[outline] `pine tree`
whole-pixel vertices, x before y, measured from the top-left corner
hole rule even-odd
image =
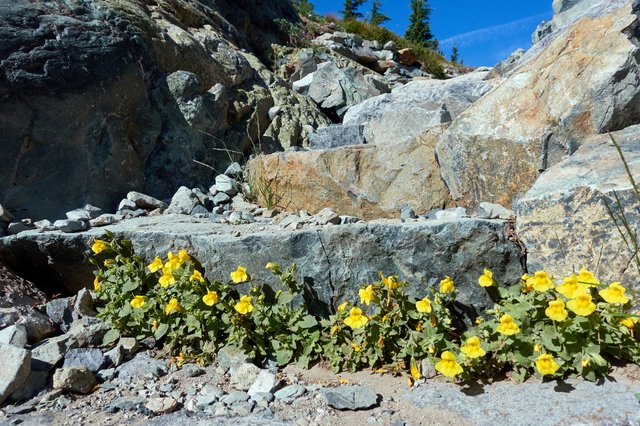
[[[409,25],[405,33],[405,38],[410,41],[428,48],[435,50],[439,47],[437,41],[431,32],[429,22],[431,11],[427,0],[411,0],[411,14],[409,20]]]
[[[362,14],[357,11],[360,6],[368,0],[345,0],[344,7],[342,12],[344,20],[356,19],[362,17]]]
[[[454,43],[452,47],[451,55],[450,57],[450,61],[455,64],[462,64],[462,63],[459,56],[459,51],[457,45]]]
[[[390,20],[390,18],[380,12],[380,9],[383,4],[381,0],[372,0],[372,8],[371,13],[370,24],[378,26]]]

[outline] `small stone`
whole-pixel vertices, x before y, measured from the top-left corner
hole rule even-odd
[[[290,402],[299,397],[304,395],[306,392],[305,386],[298,384],[294,384],[285,387],[275,392],[274,397],[285,402]]]
[[[36,228],[29,226],[23,222],[21,221],[15,221],[8,224],[7,231],[10,235],[15,235],[22,232],[32,230]]]
[[[201,410],[218,401],[225,395],[224,391],[215,385],[211,384],[208,384],[203,387],[198,395],[195,400],[195,407]]]
[[[15,324],[0,330],[0,344],[6,344],[15,346],[20,348],[24,348],[27,343],[27,331],[25,326],[21,324]]]
[[[139,345],[137,339],[130,337],[121,337],[117,345],[122,347],[124,354],[125,358],[130,358],[137,353],[139,349]]]
[[[353,216],[343,215],[344,216],[340,216],[340,224],[351,224],[356,223],[362,221],[362,219]]]
[[[383,49],[385,50],[389,50],[393,51],[397,49],[397,47],[396,43],[392,40],[390,40],[383,45]]]
[[[257,406],[264,408],[268,408],[269,404],[274,400],[274,396],[272,393],[264,392],[259,392],[252,395],[251,398],[255,402]]]
[[[249,212],[245,211],[241,211],[243,212],[240,212],[241,218],[244,223],[252,223],[256,222],[256,220],[253,214]]]
[[[120,366],[124,360],[125,356],[123,347],[117,344],[115,347],[105,353],[104,355],[109,365],[116,367]]]
[[[91,293],[87,288],[82,288],[75,297],[75,301],[73,306],[74,312],[82,316],[86,316],[95,317],[98,313],[94,310],[93,303],[93,296],[92,298]]]
[[[272,120],[278,115],[281,111],[282,110],[280,106],[275,106],[271,108],[270,108],[268,112],[269,119]]]
[[[5,208],[0,204],[0,223],[10,224],[13,219],[13,215]]]
[[[321,393],[330,407],[340,410],[357,410],[370,408],[378,405],[378,396],[372,389],[364,387],[351,385],[334,388],[322,388]]]
[[[262,216],[266,218],[273,218],[277,216],[280,213],[278,209],[268,209],[262,212]]]
[[[129,383],[135,379],[142,378],[156,379],[163,376],[168,372],[165,364],[163,361],[152,358],[147,352],[140,352],[133,359],[123,364],[116,369],[117,377],[117,381],[121,383]]]
[[[0,308],[0,329],[15,324],[22,324],[26,329],[28,342],[32,343],[36,343],[56,332],[56,330],[47,316],[29,306],[23,305],[7,308]]]
[[[79,317],[74,314],[72,306],[73,304],[73,298],[68,297],[66,298],[62,298],[51,300],[45,304],[45,311],[48,317],[65,332],[69,330],[72,323]]]
[[[461,207],[456,207],[458,208],[454,208],[436,211],[435,214],[435,218],[438,220],[445,220],[458,219],[468,217],[467,213],[465,208]]]
[[[29,376],[30,370],[31,355],[28,350],[11,345],[0,343],[0,358],[2,361],[2,368],[0,368],[0,404],[11,394],[22,386]]]
[[[402,222],[404,222],[407,220],[412,219],[416,219],[417,215],[416,217],[415,211],[409,206],[405,205],[401,207],[401,213],[400,217]]]
[[[207,372],[201,367],[197,365],[191,364],[187,364],[182,367],[182,371],[185,376],[193,378],[194,377],[198,377],[203,375]]]
[[[61,361],[69,350],[76,348],[79,344],[68,334],[50,338],[45,340],[39,345],[32,349],[32,369],[40,371],[47,371],[52,369]]]
[[[230,215],[228,219],[229,223],[233,225],[235,225],[240,224],[244,222],[242,218],[242,216],[240,212],[233,211]]]
[[[238,184],[236,180],[226,175],[222,174],[215,177],[215,185],[217,190],[225,193],[231,196],[238,194]]]
[[[89,221],[89,225],[93,227],[98,227],[110,225],[118,222],[123,219],[123,216],[118,214],[102,214],[96,218]]]
[[[90,372],[96,373],[107,365],[107,360],[100,349],[94,348],[81,348],[79,349],[71,349],[66,355],[65,354],[63,368],[79,366],[87,368]]]
[[[261,371],[258,367],[253,364],[249,363],[244,363],[234,368],[230,369],[230,385],[236,389],[242,391],[246,391],[250,388],[253,383],[257,378]]]
[[[174,398],[170,397],[160,397],[156,398],[152,398],[146,403],[145,407],[151,411],[156,414],[167,414],[176,411],[178,407],[178,403]]]
[[[70,367],[56,370],[53,376],[53,388],[82,394],[88,394],[96,386],[97,381],[94,375],[87,368],[81,367]]]
[[[217,361],[218,365],[224,373],[225,373],[232,369],[235,369],[239,366],[249,361],[248,357],[241,349],[234,346],[225,346],[218,351],[217,356]]]
[[[166,203],[153,197],[134,191],[132,191],[127,194],[126,198],[134,203],[137,207],[148,210],[152,210],[159,209],[164,210],[168,207]]]
[[[23,384],[9,396],[9,399],[13,401],[22,401],[27,400],[35,396],[47,386],[47,380],[49,376],[49,372],[43,371],[31,371]]]
[[[226,405],[232,405],[241,402],[249,401],[250,397],[246,392],[241,391],[237,390],[239,391],[233,391],[221,398],[221,402],[222,402]]]
[[[261,370],[258,375],[256,379],[253,383],[249,389],[247,393],[252,397],[258,393],[271,393],[278,387],[279,381],[274,374],[267,370]]]
[[[104,214],[104,212],[101,208],[94,206],[90,204],[86,204],[83,208],[83,210],[87,211],[89,214],[91,219],[94,219],[98,217],[103,214]]]
[[[84,221],[75,220],[71,220],[67,219],[68,220],[56,220],[53,225],[57,230],[68,233],[78,232],[86,230],[88,227],[87,223]]]
[[[315,220],[318,224],[322,225],[331,224],[336,224],[334,225],[340,224],[341,221],[339,215],[329,208],[325,208],[315,215]]]
[[[126,211],[125,219],[126,218],[134,218],[147,216],[150,213],[146,210],[144,209],[135,209],[137,210]]]
[[[105,382],[112,380],[115,376],[116,371],[115,368],[107,368],[109,369],[104,369],[97,372],[96,376],[100,381]],[[104,390],[104,385],[102,387]]]
[[[498,219],[507,220],[515,218],[515,213],[511,210],[506,208],[501,205],[492,203],[481,202],[478,208],[478,215],[480,218],[491,219]]]
[[[99,318],[91,317],[83,317],[73,322],[70,329],[66,334],[81,347],[94,346],[100,345],[102,343],[104,335],[112,328]]]
[[[132,211],[137,209],[138,207],[134,201],[124,198],[126,199],[122,199],[118,206],[117,210],[119,211],[123,211],[130,210]]]
[[[420,364],[421,368],[421,374],[425,379],[429,379],[434,378],[437,374],[437,372],[434,365],[431,361],[430,359],[426,358],[422,360]]]
[[[47,220],[48,219],[44,219],[34,223],[34,226],[38,229],[44,232],[48,231],[52,231],[56,229],[51,221]]]
[[[239,402],[232,405],[230,407],[234,415],[241,416],[246,416],[250,414],[252,410],[255,405],[255,403],[253,400],[249,400],[244,402]]]
[[[213,201],[214,205],[219,206],[217,205],[225,204],[229,203],[231,201],[231,197],[227,194],[223,192],[219,192],[213,197]]]
[[[243,173],[243,169],[241,165],[239,163],[235,162],[228,166],[224,173],[224,175],[228,176],[232,178],[237,179],[241,177]]]
[[[231,207],[234,211],[243,212],[253,212],[259,207],[253,203],[247,202],[242,194],[238,194],[233,198]]]
[[[200,201],[197,196],[192,190],[182,185],[176,192],[172,198],[171,203],[169,207],[165,212],[167,214],[183,214],[187,215],[192,211],[195,206],[200,204]]]
[[[131,397],[120,397],[105,407],[105,411],[109,413],[114,413],[120,411],[139,411],[143,407],[146,402],[145,397],[136,396]]]
[[[76,209],[65,213],[67,214],[66,215],[67,219],[74,221],[80,221],[87,222],[93,219],[90,212],[84,209]]]
[[[190,215],[197,217],[201,217],[204,218],[208,217],[208,216],[210,212],[202,205],[197,205],[191,210]]]

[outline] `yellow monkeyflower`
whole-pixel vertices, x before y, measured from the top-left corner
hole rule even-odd
[[[190,281],[199,281],[200,283],[204,283],[205,280],[200,271],[196,270],[195,269],[193,273],[190,277]]]
[[[181,260],[179,256],[169,251],[168,254],[168,260],[164,265],[163,272],[165,269],[169,269],[172,271],[179,269],[183,262]]]
[[[532,285],[533,289],[539,292],[544,292],[554,288],[554,284],[546,271],[542,270],[535,272],[532,278]]]
[[[555,361],[550,354],[541,354],[535,362],[537,370],[543,375],[551,375],[555,374],[560,367]]]
[[[495,284],[495,280],[493,279],[493,275],[491,271],[487,269],[484,269],[483,275],[480,276],[478,280],[479,285],[483,287],[490,287],[494,285]]]
[[[500,324],[497,326],[496,331],[502,334],[509,335],[509,336],[520,332],[519,326],[514,322],[512,317],[508,314],[504,314],[500,319]]]
[[[620,282],[615,282],[610,284],[608,288],[599,291],[600,296],[608,303],[613,304],[618,304],[616,303],[625,304],[630,300],[624,294],[626,290],[621,284]]]
[[[178,257],[181,263],[184,263],[190,260],[191,259],[190,256],[186,250],[180,250],[178,253]]]
[[[230,276],[233,282],[233,283],[237,284],[249,281],[250,280],[250,276],[247,272],[246,268],[242,266],[238,266],[236,270],[230,273]]]
[[[348,317],[344,319],[344,323],[352,329],[356,329],[364,326],[369,321],[368,317],[364,314],[362,310],[354,306],[350,311],[350,313]]]
[[[535,344],[534,347],[534,352],[541,352],[542,348],[540,344]]]
[[[545,315],[554,321],[560,322],[566,320],[567,316],[568,316],[568,312],[565,308],[565,304],[561,299],[557,299],[549,302],[549,307],[545,310]]]
[[[101,284],[98,276],[94,280],[93,284],[94,286],[94,291],[96,291],[96,292],[101,290]]]
[[[522,293],[526,294],[532,291],[533,289],[533,279],[530,275],[526,273],[522,275],[521,280],[522,282],[523,280],[523,284],[521,289]]]
[[[355,344],[355,343],[352,342],[350,343],[352,348],[353,348],[355,352],[361,352],[362,349],[360,345]]]
[[[134,297],[130,302],[131,307],[135,309],[139,309],[143,307],[146,302],[146,297],[142,296],[134,296]]]
[[[217,293],[217,292],[209,290],[206,295],[205,294],[202,298],[203,302],[208,306],[212,306],[219,302],[219,297]]]
[[[588,316],[596,310],[596,305],[592,301],[592,296],[588,293],[584,292],[577,295],[575,299],[570,300],[567,304],[568,308],[578,315],[583,316]]]
[[[629,329],[633,329],[637,320],[634,318],[629,317],[620,320],[620,324],[625,327]]]
[[[460,348],[460,351],[469,358],[473,359],[481,357],[487,354],[481,347],[480,344],[480,340],[478,336],[474,336],[466,340],[466,344]]]
[[[365,288],[363,288],[359,290],[360,302],[364,303],[368,306],[369,306],[371,302],[375,302],[376,298],[372,285],[369,285]]]
[[[425,313],[431,313],[432,311],[431,301],[426,297],[421,300],[417,302],[416,303],[416,308],[418,312]]]
[[[477,317],[475,320],[475,324],[479,325],[480,324],[484,322],[484,318],[482,317]]]
[[[115,259],[114,259],[108,258],[110,259],[105,259],[103,263],[104,266],[107,267],[116,263]]]
[[[422,376],[417,366],[416,362],[412,357],[411,361],[410,370],[411,377],[415,380],[418,380],[422,378]]]
[[[339,326],[335,325],[334,325],[331,330],[330,335],[333,335],[340,330]]]
[[[152,330],[155,332],[159,327],[160,323],[156,320],[154,319],[152,323]]]
[[[91,249],[95,254],[99,254],[110,247],[109,244],[102,240],[96,239],[93,244],[92,243]]]
[[[581,361],[581,366],[583,367],[587,367],[589,365],[590,361],[590,360],[586,358]]]
[[[252,304],[252,300],[251,296],[245,295],[240,298],[240,301],[235,304],[234,309],[239,313],[242,315],[246,315],[248,313],[252,312],[254,308]]]
[[[180,305],[177,299],[178,298],[172,298],[166,306],[165,309],[165,315],[169,315],[174,312],[179,312],[183,311],[183,309]]]
[[[153,262],[147,266],[150,272],[153,273],[154,273],[163,268],[164,265],[163,264],[162,260],[158,257],[156,256]]]
[[[440,361],[435,364],[435,369],[446,377],[455,378],[455,376],[463,372],[461,365],[457,361],[455,355],[449,351],[446,351],[442,353]]]
[[[380,276],[381,280],[385,286],[391,290],[397,289],[399,286],[399,284],[397,276],[393,276],[385,277],[380,271]]]
[[[417,332],[422,332],[424,328],[422,322],[419,322],[416,326],[416,328],[415,328]]]
[[[169,285],[173,285],[176,281],[171,271],[171,268],[165,266],[163,269],[163,274],[159,279],[159,283],[163,288],[167,288]]]
[[[343,312],[346,308],[348,306],[348,302],[346,301],[344,302],[338,306],[337,311],[339,312]]]
[[[555,289],[556,291],[561,294],[568,298],[572,299],[576,297],[577,295],[586,291],[588,287],[586,284],[580,282],[577,275],[574,274],[564,278],[563,283]]]
[[[446,276],[445,279],[441,280],[440,283],[439,292],[442,294],[452,293],[455,289],[454,281],[448,276]]]
[[[584,267],[579,271],[578,277],[578,281],[589,286],[593,286],[601,284],[600,283],[600,281],[595,277],[593,273],[589,271]]]

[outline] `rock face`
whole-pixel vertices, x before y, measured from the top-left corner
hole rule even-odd
[[[437,152],[443,177],[458,204],[476,206],[479,202],[486,201],[509,206],[516,195],[529,189],[541,171],[562,160],[565,155],[572,153],[587,135],[621,129],[636,123],[640,110],[640,70],[637,31],[639,24],[636,14],[640,7],[634,2],[598,18],[580,20],[559,36],[538,56],[520,68],[501,84],[460,115],[453,123],[438,145]]]
[[[32,283],[18,276],[0,262],[0,308],[9,308],[18,305],[28,305],[32,306],[45,301],[45,294]]]
[[[344,116],[343,125],[365,125],[364,136],[370,144],[391,144],[407,142],[419,135],[429,128],[445,123],[449,123],[492,88],[494,83],[484,80],[487,72],[476,72],[448,80],[416,80],[393,90],[391,94],[385,94],[369,99],[350,108]]]
[[[413,291],[438,282],[446,275],[451,275],[460,291],[458,301],[480,307],[491,303],[476,279],[485,267],[491,269],[499,282],[516,282],[523,272],[518,247],[504,240],[503,221],[464,219],[448,221],[426,221],[403,223],[386,221],[311,228],[293,232],[279,228],[269,229],[262,224],[257,232],[252,224],[236,229],[255,230],[236,237],[221,225],[187,216],[165,215],[160,217],[132,219],[106,228],[118,235],[131,240],[138,254],[149,260],[171,249],[184,248],[201,261],[211,279],[223,279],[240,264],[246,267],[256,281],[276,285],[276,279],[264,267],[270,260],[285,265],[295,261],[302,281],[308,289],[312,310],[324,312],[338,305],[344,297],[355,298],[361,284],[378,278],[378,273],[399,274],[400,278],[408,280]],[[0,251],[11,251],[31,270],[52,277],[57,273],[48,268],[64,269],[65,285],[76,288],[92,283],[91,267],[86,261],[90,240],[103,235],[101,229],[74,234],[34,233],[0,239]],[[76,253],[76,257],[68,257],[68,253]]]
[[[271,124],[267,112],[275,103],[269,87],[272,77],[260,72],[258,58],[237,48],[266,52],[269,43],[284,40],[284,35],[274,21],[278,17],[296,22],[298,18],[289,0],[275,0],[266,6],[254,0],[243,2],[205,0],[196,4],[182,0],[149,4],[133,1],[81,0],[69,5],[58,2],[37,2],[18,0],[0,4],[0,132],[3,136],[0,159],[0,204],[20,217],[63,217],[64,212],[88,202],[111,212],[122,195],[133,189],[161,198],[169,196],[178,186],[212,180],[212,170],[194,163],[194,159],[222,170],[232,161],[251,151]],[[304,113],[288,127],[302,127],[307,124]],[[277,145],[282,132],[274,131],[271,135]],[[295,106],[296,110],[314,108],[311,104]],[[311,115],[322,116],[316,107]]]
[[[20,388],[28,377],[30,370],[30,365],[31,355],[29,351],[9,344],[0,343],[0,355],[2,358],[3,366],[0,370],[0,404],[14,391]]]
[[[589,138],[572,156],[543,173],[535,184],[516,204],[518,234],[529,249],[528,259],[531,268],[545,268],[557,277],[567,276],[585,266],[596,273],[602,281],[621,281],[638,289],[639,265],[630,259],[631,253],[625,245],[607,209],[607,204],[616,212],[620,212],[614,193],[620,198],[625,215],[632,230],[640,229],[639,201],[632,187],[622,162],[608,135],[598,135]],[[612,134],[620,145],[636,182],[640,181],[640,126],[635,126]]]
[[[436,128],[431,131],[405,142],[391,141],[374,146],[366,145],[327,150],[315,150],[307,152],[289,152],[258,157],[247,164],[249,175],[258,181],[270,182],[274,192],[282,197],[281,205],[296,209],[303,209],[315,213],[327,206],[340,215],[348,215],[369,219],[381,217],[398,217],[403,205],[408,205],[420,213],[451,205],[451,199],[447,189],[440,177],[440,171],[434,155],[435,145],[443,128]]]

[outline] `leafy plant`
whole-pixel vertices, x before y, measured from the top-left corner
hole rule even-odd
[[[286,208],[288,203],[283,203],[284,199],[284,195],[280,194],[277,187],[278,174],[277,170],[274,179],[268,179],[260,170],[252,173],[250,171],[247,175],[247,180],[248,190],[245,196],[249,201],[255,202],[268,209],[272,209],[277,207]]]

